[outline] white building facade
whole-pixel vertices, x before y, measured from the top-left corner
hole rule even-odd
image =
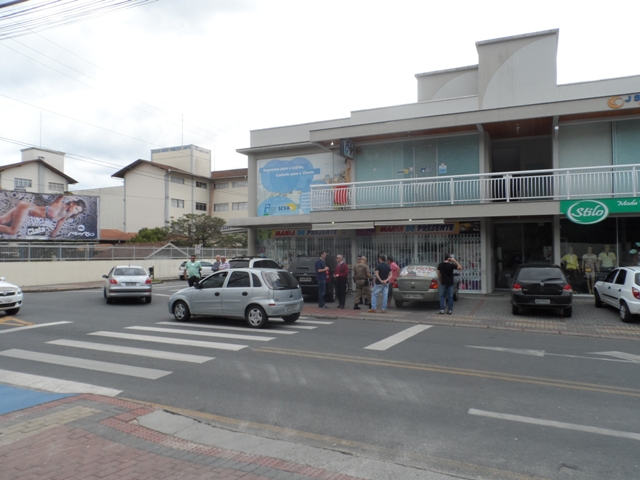
[[[542,261],[560,264],[571,247],[582,265],[585,256],[611,251],[614,265],[636,264],[640,245],[640,202],[638,196],[640,159],[640,76],[563,85],[557,85],[556,60],[559,31],[554,30],[476,43],[479,65],[417,75],[417,103],[353,112],[348,118],[252,131],[250,148],[238,150],[248,156],[248,218],[228,221],[230,226],[248,228],[250,253],[262,253],[284,263],[297,254],[325,251],[344,254],[353,261],[359,253],[374,261],[378,254],[392,254],[400,264],[440,261],[445,253],[454,253],[464,268],[461,286],[466,291],[484,293],[510,286],[511,275],[520,263]],[[571,274],[576,291],[588,293],[584,272]],[[606,274],[610,262],[596,262],[598,279]]]

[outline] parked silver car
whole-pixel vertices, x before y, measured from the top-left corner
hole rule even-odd
[[[626,323],[631,322],[636,315],[640,314],[640,267],[623,267],[615,269],[608,273],[604,280],[595,282],[594,288],[595,306],[600,308],[607,304],[612,306],[619,310],[620,319]]]
[[[143,267],[137,266],[117,266],[112,268],[108,275],[102,275],[105,278],[104,295],[107,304],[112,303],[113,298],[144,298],[146,303],[151,303],[152,299],[152,281],[148,273]]]
[[[203,315],[215,317],[244,318],[251,328],[262,328],[266,326],[269,317],[280,317],[287,323],[292,323],[298,320],[304,304],[300,287],[294,277],[285,270],[242,268],[219,271],[202,280],[192,287],[186,288],[175,293],[169,298],[168,308],[178,322],[186,321],[193,315]]]
[[[19,311],[23,301],[23,293],[20,287],[17,286],[6,281],[4,277],[0,277],[0,311],[3,311],[9,315],[14,315]]]
[[[438,263],[426,263],[421,265],[410,265],[402,268],[393,285],[393,290],[392,294],[396,307],[400,308],[407,302],[413,301],[424,302],[435,302],[439,301],[439,285],[437,271]],[[454,273],[454,286],[453,299],[458,300],[458,294],[459,278]]]

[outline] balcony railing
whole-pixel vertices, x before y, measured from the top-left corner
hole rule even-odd
[[[638,197],[640,164],[629,165],[522,171],[375,181],[311,186],[311,211],[318,211],[427,206],[477,204],[482,203],[499,202],[628,197]]]

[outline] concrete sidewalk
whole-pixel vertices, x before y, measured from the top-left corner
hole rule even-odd
[[[44,403],[0,415],[0,480],[70,480],[217,479],[250,480],[273,479],[306,480],[407,479],[444,480],[452,477],[428,471],[313,447],[215,428],[191,418],[170,413],[158,407],[116,398],[86,394],[51,400],[41,399]],[[3,387],[0,409],[14,393],[23,398],[32,391]],[[48,395],[34,392],[39,398]]]
[[[453,315],[439,315],[437,304],[410,303],[401,308],[397,308],[392,301],[385,313],[369,314],[364,306],[361,310],[353,310],[354,294],[347,295],[346,309],[338,309],[336,302],[327,304],[330,309],[320,309],[317,305],[317,300],[311,297],[306,297],[303,315],[321,318],[340,319],[352,318],[382,321],[392,321],[453,326],[511,330],[550,334],[558,334],[610,338],[633,340],[640,340],[640,320],[627,324],[621,322],[617,310],[610,307],[595,308],[593,296],[574,296],[573,317],[569,318],[562,317],[557,311],[542,311],[528,310],[517,316],[511,313],[510,297],[508,292],[483,295],[479,294],[461,293],[458,301],[454,305]],[[83,283],[29,287],[22,288],[26,292],[46,292],[85,289],[102,288],[103,281]]]

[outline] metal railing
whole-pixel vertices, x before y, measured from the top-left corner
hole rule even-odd
[[[131,244],[118,245],[96,244],[85,244],[67,243],[63,244],[39,243],[8,243],[0,243],[0,262],[34,261],[81,261],[104,260],[134,260],[163,259],[187,259],[192,254],[196,254],[202,260],[212,260],[217,255],[223,255],[230,258],[247,254],[247,249],[217,248],[205,248],[179,247],[169,244],[160,247]]]
[[[631,165],[588,167],[562,169],[536,170],[419,178],[346,183],[333,185],[311,185],[311,211],[317,211],[380,208],[472,204],[477,203],[595,198],[636,197],[638,193],[640,163]]]

